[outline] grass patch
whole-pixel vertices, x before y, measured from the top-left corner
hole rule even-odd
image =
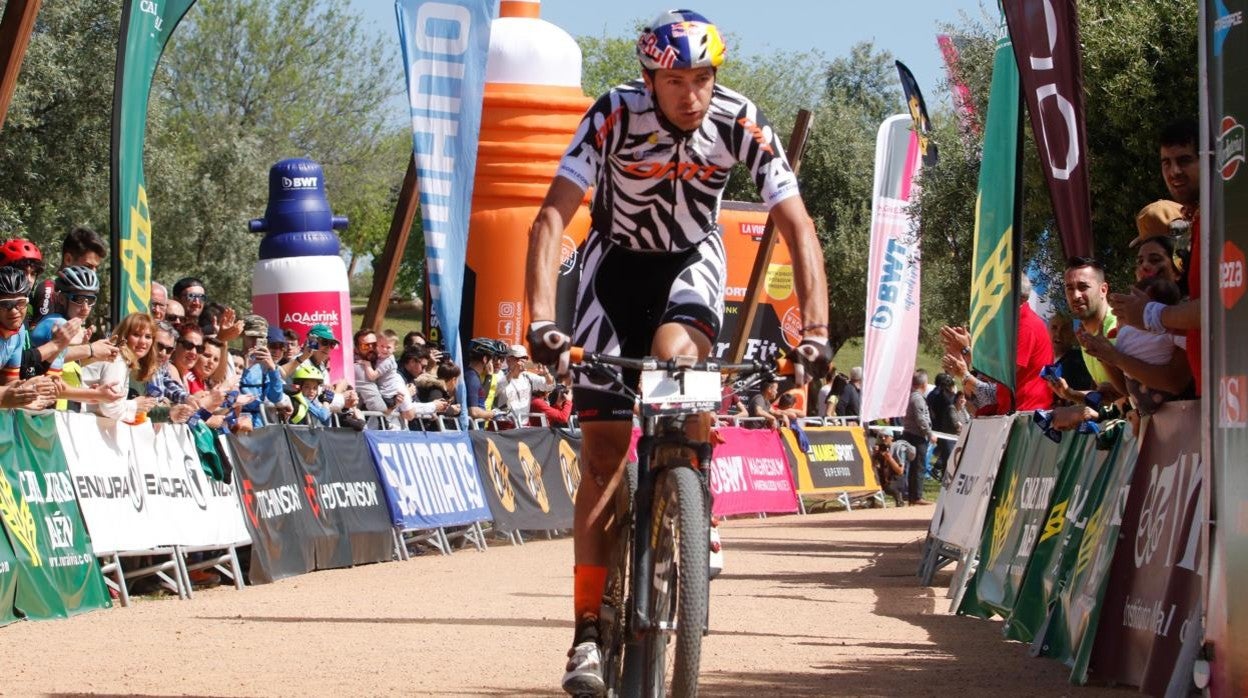
[[[864,365],[864,339],[860,337],[848,340],[837,353],[834,359],[837,370],[848,375],[852,367]],[[915,369],[923,368],[928,371],[930,379],[934,381],[934,376],[941,371],[940,366],[940,356],[928,353],[921,345],[916,357]]]

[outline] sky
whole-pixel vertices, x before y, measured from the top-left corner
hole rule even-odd
[[[845,54],[857,41],[872,40],[878,49],[888,50],[912,70],[931,109],[939,99],[936,88],[945,77],[944,64],[935,40],[942,23],[960,23],[960,11],[978,20],[986,15],[980,0],[768,0],[705,0],[699,3],[681,3],[707,17],[738,42],[729,44],[729,61],[774,50],[793,51],[820,50],[830,59]],[[573,36],[620,36],[632,33],[637,21],[644,21],[673,6],[659,2],[606,2],[591,0],[542,0],[542,18],[564,29]],[[375,26],[398,43],[393,2],[386,0],[348,0],[366,22]],[[988,0],[984,4],[996,16],[995,2]]]

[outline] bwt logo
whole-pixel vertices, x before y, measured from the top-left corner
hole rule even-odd
[[[283,189],[316,189],[318,186],[318,177],[281,177]]]

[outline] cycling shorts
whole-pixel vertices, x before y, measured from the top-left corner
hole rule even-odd
[[[677,252],[637,251],[613,244],[607,235],[592,231],[585,244],[573,335],[574,344],[594,353],[638,358],[650,355],[654,335],[661,324],[677,323],[689,326],[716,343],[723,321],[726,257],[721,234],[712,234],[692,248]],[[579,373],[574,384],[573,407],[581,421],[632,420],[634,401],[617,384],[603,377]],[[639,372],[623,370],[620,380],[634,392],[638,388]]]

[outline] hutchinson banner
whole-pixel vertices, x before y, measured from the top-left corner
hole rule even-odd
[[[471,431],[470,437],[495,526],[503,532],[519,530],[551,530],[572,528],[573,504],[580,481],[579,460],[579,440],[570,441],[555,430],[543,428],[521,428],[501,432]]]
[[[916,179],[921,163],[921,147],[909,114],[891,116],[879,127],[876,144],[865,328],[864,377],[861,398],[862,421],[904,416],[917,349],[920,305],[920,249],[916,222],[910,212],[911,197],[918,194]]]
[[[111,239],[110,250],[112,267],[111,290],[113,325],[127,314],[147,312],[151,287],[152,233],[143,166],[143,153],[149,94],[155,70],[170,36],[195,0],[123,0],[114,90],[111,144],[110,204]]]
[[[803,429],[809,448],[803,449],[795,431],[787,428],[781,430],[790,464],[794,471],[797,490],[799,494],[832,494],[876,492],[880,490],[866,445],[864,430],[860,427],[811,427]]]
[[[1013,392],[1015,385],[1018,313],[1016,256],[1021,248],[1020,233],[1016,226],[1016,208],[1020,184],[1021,136],[1019,77],[1004,17],[1000,24],[994,59],[977,196],[973,248],[969,329],[972,341],[974,367],[1008,387]]]
[[[721,427],[715,431],[723,441],[715,447],[709,475],[709,486],[713,495],[713,514],[720,516],[760,513],[793,513],[799,509],[790,468],[778,433],[770,429],[747,429],[736,427]]]
[[[1168,688],[1177,687],[1185,695],[1191,683],[1193,661],[1203,638],[1201,599],[1206,558],[1202,543],[1201,519],[1206,495],[1199,440],[1191,437],[1199,432],[1200,417],[1199,401],[1167,403],[1149,419],[1139,454],[1120,532],[1120,544],[1114,555],[1091,660],[1092,674],[1099,679],[1139,686],[1150,695],[1170,694]]]
[[[86,611],[109,606],[110,602],[75,495],[72,481],[51,415],[34,415],[18,410],[5,410],[0,415],[0,514],[17,562],[15,608],[20,615],[34,619],[62,618]]]
[[[438,432],[407,432],[365,430],[364,435],[388,502],[391,524],[405,530],[417,530],[464,525],[491,519],[468,433],[460,431]]]
[[[426,254],[426,275],[429,297],[442,332],[443,343],[457,365],[466,365],[461,350],[460,329],[467,244],[480,127],[491,20],[496,14],[498,0],[397,0],[395,7],[406,75]],[[460,382],[460,403],[465,402]]]

